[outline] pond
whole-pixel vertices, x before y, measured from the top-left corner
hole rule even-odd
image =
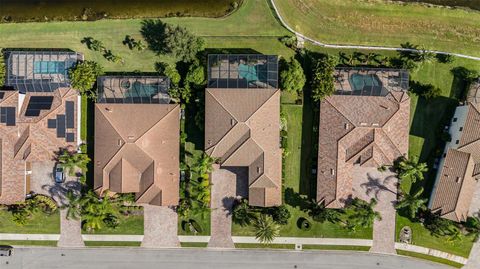
[[[69,20],[95,20],[103,18],[141,18],[183,16],[212,17],[220,17],[225,15],[234,10],[240,4],[242,0],[0,0],[0,22],[52,21]]]
[[[480,0],[399,0],[402,2],[414,2],[427,3],[431,4],[447,6],[456,7],[465,7],[480,11]]]

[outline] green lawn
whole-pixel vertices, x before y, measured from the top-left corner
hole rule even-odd
[[[90,247],[138,247],[140,246],[141,242],[125,241],[84,241],[85,245],[85,246]]]
[[[356,251],[369,251],[370,247],[366,246],[352,246],[334,245],[304,245],[302,246],[303,250],[337,250]]]
[[[295,249],[295,245],[293,244],[265,244],[257,243],[259,244],[253,243],[236,243],[235,246],[235,248],[242,248],[246,249],[251,248],[256,248],[275,249]]]
[[[463,265],[452,261],[436,257],[428,255],[412,252],[409,251],[397,250],[397,254],[400,255],[414,257],[416,258],[428,260],[433,262],[440,263],[451,266],[457,268],[461,268],[464,266]]]
[[[143,235],[144,229],[144,220],[143,215],[132,215],[128,216],[120,215],[119,219],[120,223],[116,228],[111,228],[105,227],[102,229],[89,233],[85,231],[82,231],[83,234],[115,234],[138,235]]]
[[[282,16],[289,26],[302,33],[323,42],[341,44],[374,45],[378,46],[383,45],[398,47],[402,43],[409,42],[422,45],[428,48],[480,56],[479,44],[480,28],[480,12],[459,9],[431,8],[415,4],[386,3],[386,1],[344,0],[274,0]]]
[[[41,212],[34,213],[31,219],[24,225],[19,225],[15,223],[12,219],[12,214],[6,210],[2,209],[0,212],[0,233],[7,233],[30,234],[56,234],[60,233],[60,216],[58,211],[51,215],[47,215]]]
[[[197,242],[181,242],[181,247],[194,248],[203,248],[207,247],[207,243]]]
[[[397,215],[396,233],[397,241],[401,228],[405,226],[410,226],[412,229],[412,244],[430,248],[435,249],[453,254],[459,256],[468,257],[468,256],[473,245],[473,237],[462,236],[460,241],[449,242],[446,237],[436,237],[430,234],[428,230],[419,223],[413,223],[406,218],[399,215]]]
[[[56,247],[57,245],[57,241],[35,240],[10,240],[8,241],[0,241],[0,245],[20,246],[47,246]]]
[[[154,71],[154,63],[160,59],[151,50],[139,51],[130,50],[121,43],[127,34],[135,38],[141,38],[140,31],[142,19],[128,19],[126,20],[103,20],[92,22],[60,22],[34,23],[0,24],[0,47],[9,48],[65,48],[84,53],[86,59],[97,61],[109,71]],[[272,52],[281,45],[276,39],[289,33],[277,23],[268,5],[266,0],[246,0],[239,10],[231,15],[221,19],[205,18],[166,18],[164,21],[185,26],[196,34],[206,38],[206,47],[222,47],[255,49],[259,46],[250,46],[257,38],[261,39],[265,38],[265,43],[260,46],[266,49],[265,53]],[[80,43],[83,38],[89,36],[102,41],[106,48],[124,58],[124,64],[118,64],[106,61],[100,53],[88,50],[85,45]]]

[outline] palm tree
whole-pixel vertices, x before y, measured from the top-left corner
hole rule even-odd
[[[67,208],[67,213],[66,218],[69,219],[71,218],[76,220],[80,219],[81,215],[81,205],[80,207],[81,200],[81,196],[77,195],[71,190],[69,190],[66,194],[66,198],[68,202],[66,205],[62,206],[62,208]]]
[[[465,225],[469,235],[473,235],[474,237],[474,241],[477,241],[479,237],[480,233],[480,219],[477,217],[471,216],[473,217],[468,217],[466,222]]]
[[[428,200],[429,199],[421,199],[421,196],[424,190],[422,187],[416,191],[413,195],[408,193],[407,194],[403,194],[401,200],[394,206],[397,210],[401,209],[405,209],[407,210],[409,214],[411,219],[414,219],[416,214],[419,210],[425,210],[427,209],[426,205],[425,205]]]
[[[107,219],[116,219],[118,214],[118,207],[116,207],[114,201],[110,197],[108,191],[105,193],[103,198],[99,198],[96,193],[90,190],[84,194],[82,198],[80,203],[82,210],[82,216],[84,228],[88,230],[92,230],[101,229]]]
[[[374,210],[374,208],[377,204],[377,200],[373,198],[367,204],[367,202],[357,198],[355,198],[349,208],[350,213],[347,222],[347,226],[352,227],[372,227],[375,220],[382,220],[380,213]]]
[[[323,222],[328,221],[332,223],[336,223],[341,220],[341,211],[339,210],[325,208],[324,204],[322,203],[318,203],[314,200],[310,202],[311,206],[311,207],[308,213],[312,218],[315,221],[323,223]]]
[[[262,243],[271,243],[279,234],[280,226],[274,222],[274,221],[271,216],[270,216],[262,214],[254,221],[255,236],[257,240]]]
[[[200,176],[204,177],[204,175],[211,173],[213,170],[213,164],[215,163],[216,159],[212,157],[205,153],[203,153],[201,157],[197,158],[196,162],[192,168],[191,166],[191,170],[198,173]]]
[[[236,204],[233,210],[232,215],[233,221],[241,226],[246,226],[250,225],[252,221],[256,219],[256,216],[248,204],[248,202],[246,199],[242,199],[241,201]]]
[[[403,158],[398,164],[396,168],[400,180],[410,179],[412,183],[415,183],[417,179],[419,180],[423,180],[424,178],[424,173],[428,171],[427,164],[425,163],[419,163],[418,161],[418,157],[415,156],[410,159]]]
[[[58,161],[62,166],[69,174],[71,176],[75,175],[76,170],[80,169],[82,171],[86,171],[88,163],[91,161],[87,154],[78,152],[70,152],[66,150],[62,150],[58,159]]]

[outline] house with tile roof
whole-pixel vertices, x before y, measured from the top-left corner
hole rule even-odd
[[[168,94],[169,79],[165,77],[134,77],[104,76],[98,78],[98,99],[95,105],[94,188],[98,193],[103,193],[107,190],[113,193],[135,193],[135,199],[137,203],[161,206],[173,206],[178,205],[179,199],[180,115],[180,104],[170,104],[170,98]]]
[[[451,137],[451,141],[447,142],[444,153],[441,158],[439,168],[437,172],[434,188],[428,206],[432,211],[438,213],[441,217],[458,222],[462,222],[466,220],[469,215],[469,210],[472,199],[477,186],[477,182],[480,178],[480,81],[472,84],[467,97],[466,104],[461,106],[457,107],[449,129]]]
[[[69,148],[75,148],[80,141],[79,134],[79,120],[78,111],[80,99],[75,89],[71,89],[67,72],[82,56],[74,52],[66,51],[11,51],[6,54],[7,63],[6,88],[0,92],[0,156],[1,160],[0,179],[0,204],[9,204],[24,201],[26,193],[30,192],[30,176],[27,170],[33,162],[41,162],[53,160],[60,149]]]
[[[244,177],[237,176],[237,181],[248,186],[248,200],[250,205],[264,207],[277,206],[281,204],[282,151],[280,147],[280,92],[278,88],[278,60],[277,56],[251,54],[249,55],[209,55],[208,62],[208,84],[205,94],[205,149],[206,153],[217,159],[221,169],[246,168],[248,171]]]
[[[352,183],[354,179],[353,172],[356,167],[369,167],[376,168],[386,165],[392,165],[395,160],[403,156],[407,156],[408,150],[410,107],[410,99],[407,93],[408,87],[408,72],[403,70],[377,69],[336,69],[335,74],[335,94],[326,98],[320,102],[320,115],[317,178],[317,202],[322,203],[329,208],[342,208],[353,195]]]

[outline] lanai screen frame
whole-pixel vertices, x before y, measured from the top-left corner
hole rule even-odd
[[[61,87],[70,87],[70,80],[68,74],[69,69],[76,65],[80,57],[76,52],[70,51],[28,51],[9,51],[6,53],[7,57],[7,74],[5,82],[5,85],[12,87],[22,93],[31,92],[52,92]],[[27,76],[34,76],[35,63],[38,56],[42,59],[38,62],[63,62],[65,65],[64,73],[60,74],[59,73],[43,74],[41,79],[34,78],[30,79],[22,78],[14,74],[13,65],[16,57],[16,63],[18,68],[22,67]],[[58,58],[65,57],[64,61],[51,60],[54,55]],[[21,56],[25,56],[25,60],[20,61]],[[32,61],[30,70],[30,58]]]
[[[97,78],[97,94],[98,92],[96,103],[107,103],[130,104],[166,104],[170,103],[171,99],[168,93],[170,86],[170,79],[165,76],[125,76],[101,76]],[[143,97],[138,98],[129,97],[125,96],[126,92],[120,87],[114,87],[112,83],[116,80],[120,86],[122,80],[133,80],[136,82],[143,82],[147,83],[148,80],[154,80],[157,85],[157,94],[160,93],[164,94],[164,97],[159,98]],[[109,92],[115,96],[112,98],[106,97],[104,93],[108,88],[112,89],[115,88],[120,90],[120,94],[116,96],[114,91]],[[105,85],[105,81],[110,81],[108,85]]]
[[[209,54],[207,66],[208,66],[207,74],[208,74],[207,88],[264,88],[277,89],[279,88],[278,77],[278,55],[248,54]],[[239,66],[239,60],[243,60],[249,63],[255,61],[259,62],[262,61],[266,61],[266,70],[262,72],[266,78],[265,83],[257,84],[248,83],[245,79],[240,78],[238,72],[232,69],[230,69],[232,62],[236,62]],[[221,64],[216,65],[215,62],[224,61],[222,60],[227,60],[229,64],[227,69],[220,69]],[[219,78],[212,77],[212,72],[218,72]],[[227,78],[220,78],[221,73],[226,74]],[[257,68],[257,78],[262,76]]]
[[[409,74],[408,70],[403,69],[383,68],[373,68],[351,67],[341,67],[335,69],[335,72],[348,72],[348,80],[353,74],[370,75],[374,75],[377,73],[385,73],[389,74],[389,80],[391,79],[396,81],[389,84],[381,86],[388,92],[392,91],[396,91],[407,92],[409,89]],[[374,94],[373,93],[373,86],[369,93],[363,91],[359,95],[357,91],[349,90],[344,90],[341,88],[335,87],[335,94],[340,95],[368,96],[379,96]],[[335,86],[343,84],[339,81],[340,77],[336,76],[334,78],[335,82]],[[394,72],[398,72],[399,76],[390,75],[390,74]],[[374,74],[370,74],[373,72]]]

